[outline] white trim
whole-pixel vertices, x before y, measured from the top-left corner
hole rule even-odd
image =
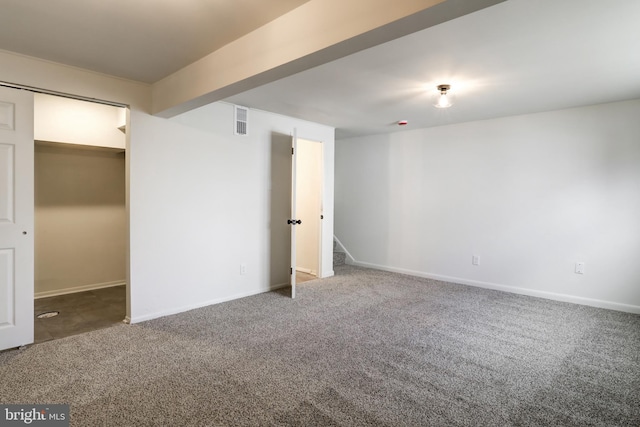
[[[385,266],[364,262],[354,261],[353,265],[362,267],[404,274],[438,280],[456,284],[460,284],[524,295],[589,306],[608,309],[636,314],[640,314],[640,306],[631,305],[601,300],[570,295],[525,288],[466,279],[457,277],[447,276],[406,269]]]
[[[114,282],[109,282],[94,284],[84,285],[76,287],[47,291],[38,292],[34,294],[34,299],[37,299],[55,296],[75,293],[118,286],[126,285],[126,281],[112,281]]]
[[[342,252],[344,252],[346,255],[345,263],[348,264],[352,265],[356,265],[357,261],[355,259],[337,237],[334,234],[333,238],[337,243]],[[370,267],[373,268],[375,267]]]
[[[156,312],[140,316],[130,317],[125,318],[131,324],[138,323],[158,318],[176,314],[188,311],[195,309],[217,304],[230,301],[255,295],[272,291],[287,287],[291,287],[289,283],[284,283],[257,290],[236,294],[203,302],[198,303]]]
[[[77,95],[30,86],[15,83],[0,81],[0,86],[29,91],[35,93],[51,95],[82,101],[123,108],[128,108],[128,105],[120,103],[105,100]]]
[[[315,142],[321,144],[319,163],[320,175],[320,187],[318,196],[319,208],[316,218],[318,222],[318,230],[317,241],[318,251],[317,272],[312,274],[316,275],[316,277],[320,278],[325,260],[323,260],[324,256],[323,246],[324,224],[324,206],[325,184],[325,151],[326,145],[321,141],[313,141],[305,139],[307,141]]]
[[[321,277],[319,275],[318,278],[323,279],[327,278],[332,277],[336,274],[335,273],[332,269],[329,273],[328,271],[327,274]]]
[[[313,275],[316,276],[318,276],[317,272],[314,270],[302,267],[298,267],[297,265],[296,270],[298,272],[300,272]]]

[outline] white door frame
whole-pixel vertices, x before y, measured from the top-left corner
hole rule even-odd
[[[130,219],[129,198],[130,190],[129,173],[130,163],[129,159],[130,133],[130,107],[124,104],[108,101],[98,99],[88,98],[71,94],[67,94],[38,88],[28,88],[31,92],[57,96],[87,103],[91,103],[105,105],[118,108],[123,108],[126,116],[126,123],[124,129],[120,129],[125,133],[125,200],[126,222],[125,226],[126,238],[125,263],[126,273],[125,277],[126,297],[126,310],[124,322],[128,324],[131,318],[130,297],[131,293],[130,280]]]
[[[325,146],[323,142],[312,139],[299,136],[295,128],[292,135],[292,193],[291,202],[292,206],[291,215],[291,219],[296,219],[295,203],[296,203],[295,195],[296,187],[297,147],[297,143],[300,139],[314,143],[321,144],[320,175],[320,180],[321,184],[318,196],[320,200],[320,209],[319,216],[315,219],[319,222],[317,242],[318,246],[318,267],[317,278],[323,278],[323,246],[324,214],[325,176],[324,178],[325,170],[324,160],[325,152]],[[295,225],[292,225],[291,240],[291,278],[290,282],[292,287],[292,298],[295,298],[296,286],[295,276],[296,270],[296,258]]]
[[[288,222],[290,229],[291,246],[290,263],[290,274],[291,298],[294,299],[296,295],[296,253],[297,249],[296,240],[296,225],[300,223],[296,216],[297,200],[297,140],[297,129],[294,128],[292,133],[291,144],[292,163],[291,164],[291,190],[290,215]]]
[[[40,88],[0,81],[0,90],[5,88],[18,91],[22,90],[26,93],[39,93],[64,97],[86,102],[90,102],[124,108],[126,109],[126,132],[125,153],[129,153],[130,141],[130,106],[126,104],[99,99],[86,97],[78,95]],[[130,193],[129,170],[130,166],[128,154],[125,158],[126,225],[127,233],[126,262],[126,315],[125,322],[129,324],[131,317],[131,294],[130,271],[130,239],[129,235],[130,225],[130,204],[129,197]],[[34,323],[34,312],[33,308],[34,294],[34,279],[35,267],[32,257],[31,268],[31,279],[29,280],[30,304],[31,309],[28,313],[31,321],[30,332],[31,336],[29,341],[16,345],[18,346],[33,343]],[[33,153],[35,149],[35,142],[33,138],[34,125],[33,120],[33,95],[31,95],[31,149],[31,174],[30,172],[32,193],[33,193],[33,176],[34,160]],[[34,233],[33,208],[30,233],[26,234],[31,237],[31,252],[34,252],[33,247]],[[31,203],[32,209],[35,202],[35,195],[32,194]]]

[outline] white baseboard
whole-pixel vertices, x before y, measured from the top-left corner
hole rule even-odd
[[[139,316],[126,317],[130,324],[138,323],[158,318],[176,314],[192,310],[229,301],[247,297],[291,286],[288,282],[283,284],[273,285],[269,287],[247,292],[235,294],[220,298],[213,299],[208,301],[191,304],[176,308],[160,311]]]
[[[302,267],[296,267],[296,271],[299,272],[300,272],[317,276],[317,272],[314,270]]]
[[[439,275],[425,272],[392,267],[357,261],[353,261],[353,265],[362,267],[404,274],[448,282],[456,284],[460,284],[501,291],[518,294],[583,305],[614,310],[636,314],[640,314],[640,306],[631,305],[601,300],[583,297],[524,288],[466,279],[457,277]]]
[[[332,270],[325,273],[320,277],[318,277],[322,279],[332,277],[335,275],[335,272]]]
[[[109,282],[94,284],[84,285],[76,287],[47,291],[37,292],[34,294],[34,298],[37,299],[68,294],[82,292],[99,289],[124,285],[126,285],[126,281],[112,281],[114,282]]]

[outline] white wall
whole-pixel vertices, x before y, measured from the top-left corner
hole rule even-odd
[[[640,100],[601,105],[344,140],[336,142],[336,234],[358,264],[462,283],[634,312],[640,311],[640,185]],[[574,274],[576,260],[586,262],[585,275]],[[471,259],[474,254],[481,256],[479,266],[472,266]]]
[[[244,138],[232,136],[231,106],[226,104],[209,105],[169,120],[148,115],[151,98],[150,86],[8,52],[0,51],[0,80],[50,90],[130,105],[127,121],[127,146],[126,167],[129,246],[127,257],[128,284],[127,317],[135,322],[266,290],[274,283],[282,283],[283,275],[271,267],[282,264],[283,247],[274,255],[272,246],[288,228],[279,223],[269,224],[270,210],[281,212],[282,208],[271,206],[272,192],[271,177],[283,178],[287,168],[271,168],[289,159],[279,147],[295,126],[300,137],[324,142],[324,206],[325,212],[323,258],[332,260],[334,129],[328,127],[271,114],[252,111],[251,136]],[[332,261],[323,264],[322,276],[327,277],[333,274]],[[247,263],[247,275],[239,276],[239,262]],[[276,195],[282,199],[282,191],[277,187]]]
[[[233,106],[223,103],[206,106],[169,120],[132,112],[131,137],[133,141],[127,152],[130,160],[131,293],[132,323],[222,301],[262,292],[287,283],[289,263],[286,247],[278,242],[287,242],[289,229],[286,224],[290,186],[290,135],[295,126],[302,137],[323,142],[325,165],[325,217],[327,260],[331,257],[331,242],[333,226],[333,128],[254,110],[250,111],[249,136],[233,136]],[[333,274],[331,262],[326,264],[325,277]],[[240,264],[246,264],[246,275],[240,275]]]
[[[27,86],[89,98],[125,104],[136,110],[149,112],[151,103],[151,86],[143,83],[131,81],[49,61],[5,51],[0,50],[0,81]]]
[[[139,111],[142,118],[146,115],[142,112],[150,111],[151,99],[151,85],[126,80],[74,67],[64,65],[36,58],[5,51],[0,51],[0,81],[84,97],[120,103],[129,106],[131,110]],[[127,186],[127,218],[129,213],[128,198],[128,178],[131,165],[127,157],[125,170]],[[129,256],[127,247],[126,261],[127,267],[127,292],[130,293],[131,286],[129,278]],[[128,134],[125,141],[128,146],[137,143]],[[127,114],[128,127],[137,125]],[[130,316],[130,298],[127,298],[127,315]]]
[[[321,230],[321,223],[322,207],[321,203],[322,185],[322,144],[298,138],[297,149],[296,209],[296,218],[302,220],[301,224],[296,226],[296,269],[314,275],[318,275],[319,267],[319,242]]]
[[[126,141],[125,134],[117,128],[123,124],[122,116],[125,109],[116,107],[55,96],[35,93],[34,98],[34,140],[55,142],[69,144],[76,144],[124,149]]]
[[[124,153],[113,150],[88,149],[71,144],[36,144],[35,153],[35,297],[42,297],[124,284],[126,275],[126,251],[127,247],[125,197],[125,166]]]

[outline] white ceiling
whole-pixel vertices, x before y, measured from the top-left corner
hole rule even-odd
[[[640,0],[508,0],[497,5],[228,98],[228,102],[335,126],[337,138],[433,126],[564,108],[640,97]],[[309,0],[79,0],[0,0],[0,49],[16,52],[142,82],[153,83]],[[432,107],[436,84],[451,83],[455,105],[444,110]],[[400,129],[395,123],[399,120],[409,120],[409,126]]]
[[[141,82],[153,83],[303,4],[309,0],[54,0],[0,0],[0,49],[19,53]]]
[[[640,98],[640,0],[509,0],[499,4],[385,44],[355,54],[229,98],[229,102],[335,126],[337,138],[448,124],[636,98]],[[455,103],[450,109],[437,109],[432,106],[437,84],[451,84]],[[395,122],[404,119],[410,121],[408,126],[399,129]]]

